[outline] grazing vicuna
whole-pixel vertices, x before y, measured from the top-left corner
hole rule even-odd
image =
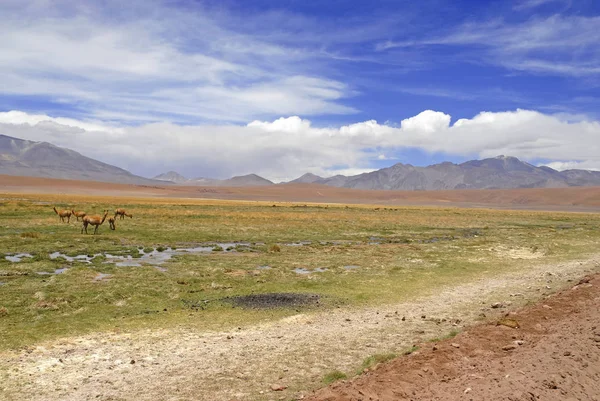
[[[128,214],[125,209],[119,208],[115,210],[115,214],[114,216],[116,219],[117,215],[120,216],[120,219],[124,219],[125,216],[132,218],[132,214]]]
[[[110,217],[108,220],[109,224],[111,230],[116,230],[115,222],[115,218],[114,217]]]
[[[91,216],[87,216],[87,215],[83,217],[83,223],[81,231],[82,234],[85,228],[85,232],[87,235],[87,226],[89,225],[93,225],[95,226],[94,235],[96,234],[99,226],[102,225],[106,218],[108,214],[108,210],[106,210],[103,217],[97,215]]]
[[[72,213],[70,210],[57,210],[56,207],[52,207],[55,212],[59,217],[61,222],[64,222],[64,219],[67,218],[67,223],[71,222],[70,221],[70,217]]]
[[[79,221],[79,218],[82,218],[86,216],[86,212],[84,211],[78,211],[76,212],[72,209],[71,211],[74,216],[76,217],[77,221]]]

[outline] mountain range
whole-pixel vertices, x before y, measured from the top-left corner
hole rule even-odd
[[[556,188],[574,186],[600,186],[600,172],[583,170],[572,170],[558,171],[546,166],[535,166],[511,156],[500,156],[481,160],[473,160],[458,164],[445,162],[424,167],[420,167],[399,163],[387,168],[352,176],[337,175],[325,178],[308,173],[288,183],[319,184],[337,187],[371,190],[434,190],[457,189],[498,189],[521,188]],[[175,182],[191,185],[221,185],[226,186],[253,185],[250,180],[246,180],[246,176],[208,183],[202,179],[188,180],[173,171],[156,177],[154,179],[169,179]],[[252,174],[254,181],[263,185],[271,185],[274,183]],[[232,184],[235,179],[239,180],[237,184]]]
[[[231,178],[223,180],[213,179],[201,177],[192,179],[188,179],[177,172],[171,171],[154,177],[155,180],[168,181],[181,185],[213,186],[255,186],[274,185],[274,183],[266,179],[255,174],[251,174],[240,176],[235,176]]]
[[[352,176],[338,175],[324,178],[310,173],[306,174],[288,183],[318,184],[339,187],[372,190],[431,190],[456,189],[554,188],[576,186],[600,186],[600,172],[584,170],[572,170],[558,171],[545,166],[535,166],[511,156],[499,156],[480,160],[473,160],[458,164],[447,162],[421,167],[398,163],[392,166],[371,172]],[[207,186],[256,186],[277,185],[272,182],[255,174],[251,174],[220,180],[200,177],[189,179],[173,171],[158,175],[152,179],[137,176],[128,171],[84,156],[77,152],[45,142],[36,142],[0,135],[0,174],[20,176],[29,176],[111,182],[148,185],[169,184]]]
[[[317,178],[305,175],[291,182],[309,182],[339,187],[363,189],[406,190],[481,189],[536,188],[551,188],[575,186],[600,186],[600,172],[583,170],[572,170],[558,171],[546,166],[535,166],[511,156],[499,156],[480,160],[473,160],[458,164],[445,162],[424,167],[418,167],[407,164],[398,163],[390,167],[349,177],[340,175],[327,178]]]
[[[28,176],[67,179],[148,185],[155,185],[162,182],[135,175],[126,170],[84,156],[77,152],[45,142],[37,142],[20,139],[0,134],[0,174],[19,176]]]

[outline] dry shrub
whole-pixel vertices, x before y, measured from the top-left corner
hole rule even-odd
[[[269,252],[273,253],[277,252],[281,252],[281,249],[279,245],[278,244],[274,244],[269,247]]]
[[[3,306],[1,307],[0,308],[0,317],[3,317],[8,316],[9,313],[7,308]]]
[[[54,302],[42,300],[37,303],[36,303],[35,307],[38,309],[54,310],[58,310],[60,308]]]
[[[39,233],[33,232],[24,232],[20,234],[21,239],[22,238],[39,238]]]

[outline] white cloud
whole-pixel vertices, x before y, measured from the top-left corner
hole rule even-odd
[[[86,155],[130,170],[135,173],[150,176],[169,170],[176,170],[190,177],[202,176],[222,178],[243,174],[255,173],[276,181],[293,179],[307,172],[325,176],[373,171],[373,161],[393,159],[395,154],[415,147],[427,152],[467,157],[474,155],[481,157],[493,157],[501,154],[515,156],[525,160],[549,160],[551,166],[563,168],[577,167],[596,168],[600,166],[600,123],[567,115],[551,115],[529,110],[518,110],[504,112],[482,112],[470,119],[459,119],[452,125],[450,115],[440,112],[427,110],[413,117],[402,120],[399,125],[380,124],[373,120],[343,126],[323,128],[315,127],[309,121],[295,116],[269,121],[254,121],[245,125],[214,125],[184,126],[168,123],[147,124],[139,127],[110,127],[17,112],[0,113],[0,133],[25,139],[49,142],[76,150]]]
[[[600,16],[553,15],[546,18],[533,18],[521,23],[508,23],[500,19],[483,22],[472,22],[453,28],[444,35],[414,40],[382,41],[375,46],[376,50],[382,52],[392,49],[401,48],[405,49],[444,45],[454,47],[464,60],[496,64],[514,70],[556,75],[581,76],[600,75],[600,53],[597,45],[600,41]],[[532,8],[535,3],[539,5],[544,1],[530,1]]]
[[[538,164],[541,166],[547,166],[556,170],[561,171],[572,169],[578,169],[589,170],[600,171],[600,160],[591,160],[589,161],[580,162],[576,161],[572,161],[544,163]]]
[[[571,0],[519,0],[513,8],[516,10],[524,10],[538,7],[547,4],[560,3],[566,6],[571,6]]]
[[[247,25],[226,28],[227,15],[206,11],[199,3],[192,11],[176,7],[159,0],[133,0],[126,5],[113,0],[97,3],[58,0],[54,2],[26,2],[19,7],[15,1],[0,2],[0,37],[0,77],[2,95],[39,96],[87,110],[80,115],[93,119],[138,122],[172,121],[186,123],[202,121],[219,121],[240,122],[263,116],[297,114],[308,115],[349,114],[357,111],[340,103],[354,92],[342,82],[314,73],[315,56],[302,49],[270,42],[269,37],[241,31]]]

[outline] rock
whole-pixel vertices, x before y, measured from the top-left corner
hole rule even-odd
[[[517,348],[517,345],[515,344],[511,344],[507,345],[503,347],[502,346],[502,350],[507,351],[513,350]]]
[[[548,305],[544,304],[542,307],[545,309],[552,309],[552,307]]]
[[[451,346],[455,348],[460,348],[460,345],[456,343],[451,343]]]
[[[469,387],[464,390],[464,394],[467,394],[472,391],[472,388]]]
[[[502,308],[504,305],[500,302],[496,302],[491,305],[491,307],[495,309]]]
[[[432,348],[433,352],[434,351],[438,350],[438,348],[435,344]]]
[[[517,340],[513,342],[515,343],[515,344],[520,346],[524,344],[524,341],[522,340]]]
[[[497,323],[497,325],[501,325],[513,328],[515,329],[520,327],[519,323],[517,320],[508,318],[502,318],[504,319],[500,319]]]
[[[279,384],[274,384],[270,387],[272,391],[282,391],[288,388],[287,387],[287,386]]]
[[[590,277],[586,277],[582,279],[578,282],[577,286],[578,285],[581,285],[587,283],[589,283],[591,279]]]
[[[135,360],[132,359],[130,362],[130,364],[135,364]]]
[[[570,351],[566,351],[562,354],[565,356],[571,356],[571,352]]]

